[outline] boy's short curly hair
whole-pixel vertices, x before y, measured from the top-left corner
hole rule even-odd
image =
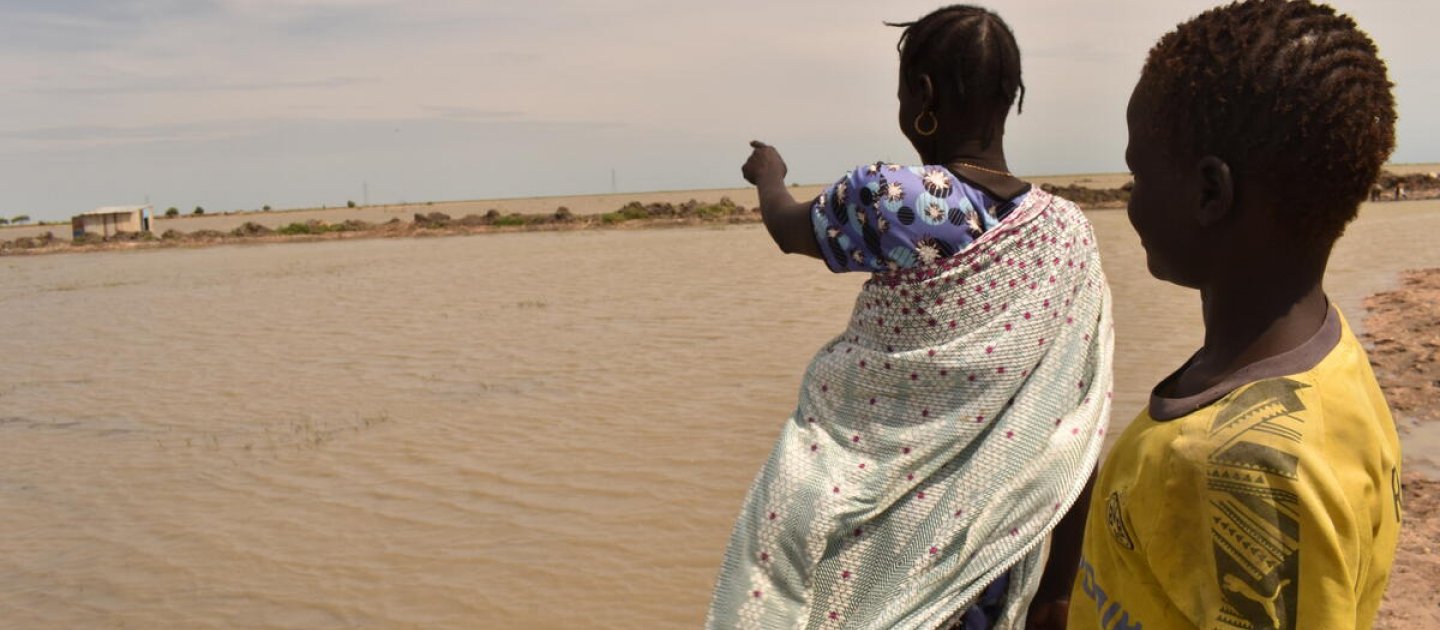
[[[1286,202],[1278,208],[1303,239],[1334,241],[1352,220],[1393,149],[1396,112],[1386,65],[1378,56],[1376,46],[1351,18],[1306,0],[1250,0],[1212,9],[1166,33],[1150,52],[1142,73],[1141,89],[1148,91],[1152,118],[1166,127],[1160,137],[1185,151],[1222,158],[1241,174],[1265,178]]]

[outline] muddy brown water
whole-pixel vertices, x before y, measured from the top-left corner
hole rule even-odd
[[[817,262],[778,255],[760,226],[551,233],[236,246],[0,259],[0,627],[169,627],[679,628],[699,625],[739,500],[789,411],[809,355],[844,326],[860,275],[832,276]],[[1150,385],[1185,358],[1200,339],[1195,295],[1151,280],[1122,211],[1092,213],[1113,286],[1118,337],[1116,430],[1138,410]],[[1369,207],[1338,249],[1328,282],[1330,293],[1357,324],[1363,296],[1392,286],[1402,268],[1440,266],[1440,203],[1415,202]]]

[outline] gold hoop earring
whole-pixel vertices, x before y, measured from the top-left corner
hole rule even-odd
[[[926,110],[917,116],[913,124],[914,129],[917,134],[927,137],[933,135],[938,129],[938,120],[932,111]],[[928,115],[931,122],[928,130],[921,128],[922,120]]]

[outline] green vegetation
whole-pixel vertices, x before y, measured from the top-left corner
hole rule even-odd
[[[347,208],[355,208],[357,207],[356,203],[352,200],[347,200]]]
[[[608,213],[602,214],[601,219],[602,223],[609,224],[619,223],[625,221],[649,218],[650,214],[643,205],[638,202],[631,202],[619,210]]]
[[[54,244],[58,241],[51,232],[48,231],[41,235],[36,237],[23,237],[8,241],[0,241],[0,252],[32,249],[50,246]]]
[[[28,223],[31,219],[28,215],[24,214],[19,214],[10,219],[10,223],[18,225]]]
[[[165,217],[170,218],[177,217],[181,212],[175,207],[169,207],[164,214]]]
[[[297,222],[282,226],[274,232],[285,235],[310,234],[317,234],[326,231],[322,228],[317,229],[309,223],[303,223]]]
[[[203,207],[197,205],[193,211],[191,215],[203,215],[205,212]]]
[[[247,222],[231,231],[229,235],[240,237],[266,235],[274,232],[269,228],[254,222]]]
[[[1127,183],[1120,188],[1096,189],[1078,185],[1055,186],[1050,184],[1041,184],[1041,189],[1087,208],[1122,207],[1128,203],[1133,183]]]
[[[335,224],[330,224],[316,219],[302,223],[298,222],[289,224],[274,230],[275,234],[290,235],[317,235],[332,232],[342,232],[363,231],[373,229],[374,225],[364,221],[350,220]]]
[[[750,213],[727,197],[715,203],[704,203],[692,200],[679,204],[661,203],[643,204],[633,201],[616,211],[600,215],[601,222],[605,224],[613,224],[642,219],[685,219],[718,220],[733,216],[744,216]]]
[[[272,209],[270,205],[265,205],[262,207],[262,211],[268,212]]]
[[[427,214],[415,213],[413,219],[413,224],[418,228],[439,228],[448,227],[452,220],[448,214],[437,212],[432,212]]]
[[[9,222],[9,220],[5,218],[1,217],[0,218],[0,225],[7,225]]]

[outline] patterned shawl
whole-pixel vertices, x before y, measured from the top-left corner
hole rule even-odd
[[[1020,626],[1044,568],[1047,536],[1083,488],[1098,457],[1109,416],[1113,341],[1109,292],[1090,225],[1074,204],[1037,189],[1005,221],[960,253],[931,265],[875,276],[861,289],[847,331],[820,350],[806,372],[797,406],[748,495],[732,534],[706,623],[713,628],[935,628],[967,608],[993,579],[1012,571],[1001,627]]]

